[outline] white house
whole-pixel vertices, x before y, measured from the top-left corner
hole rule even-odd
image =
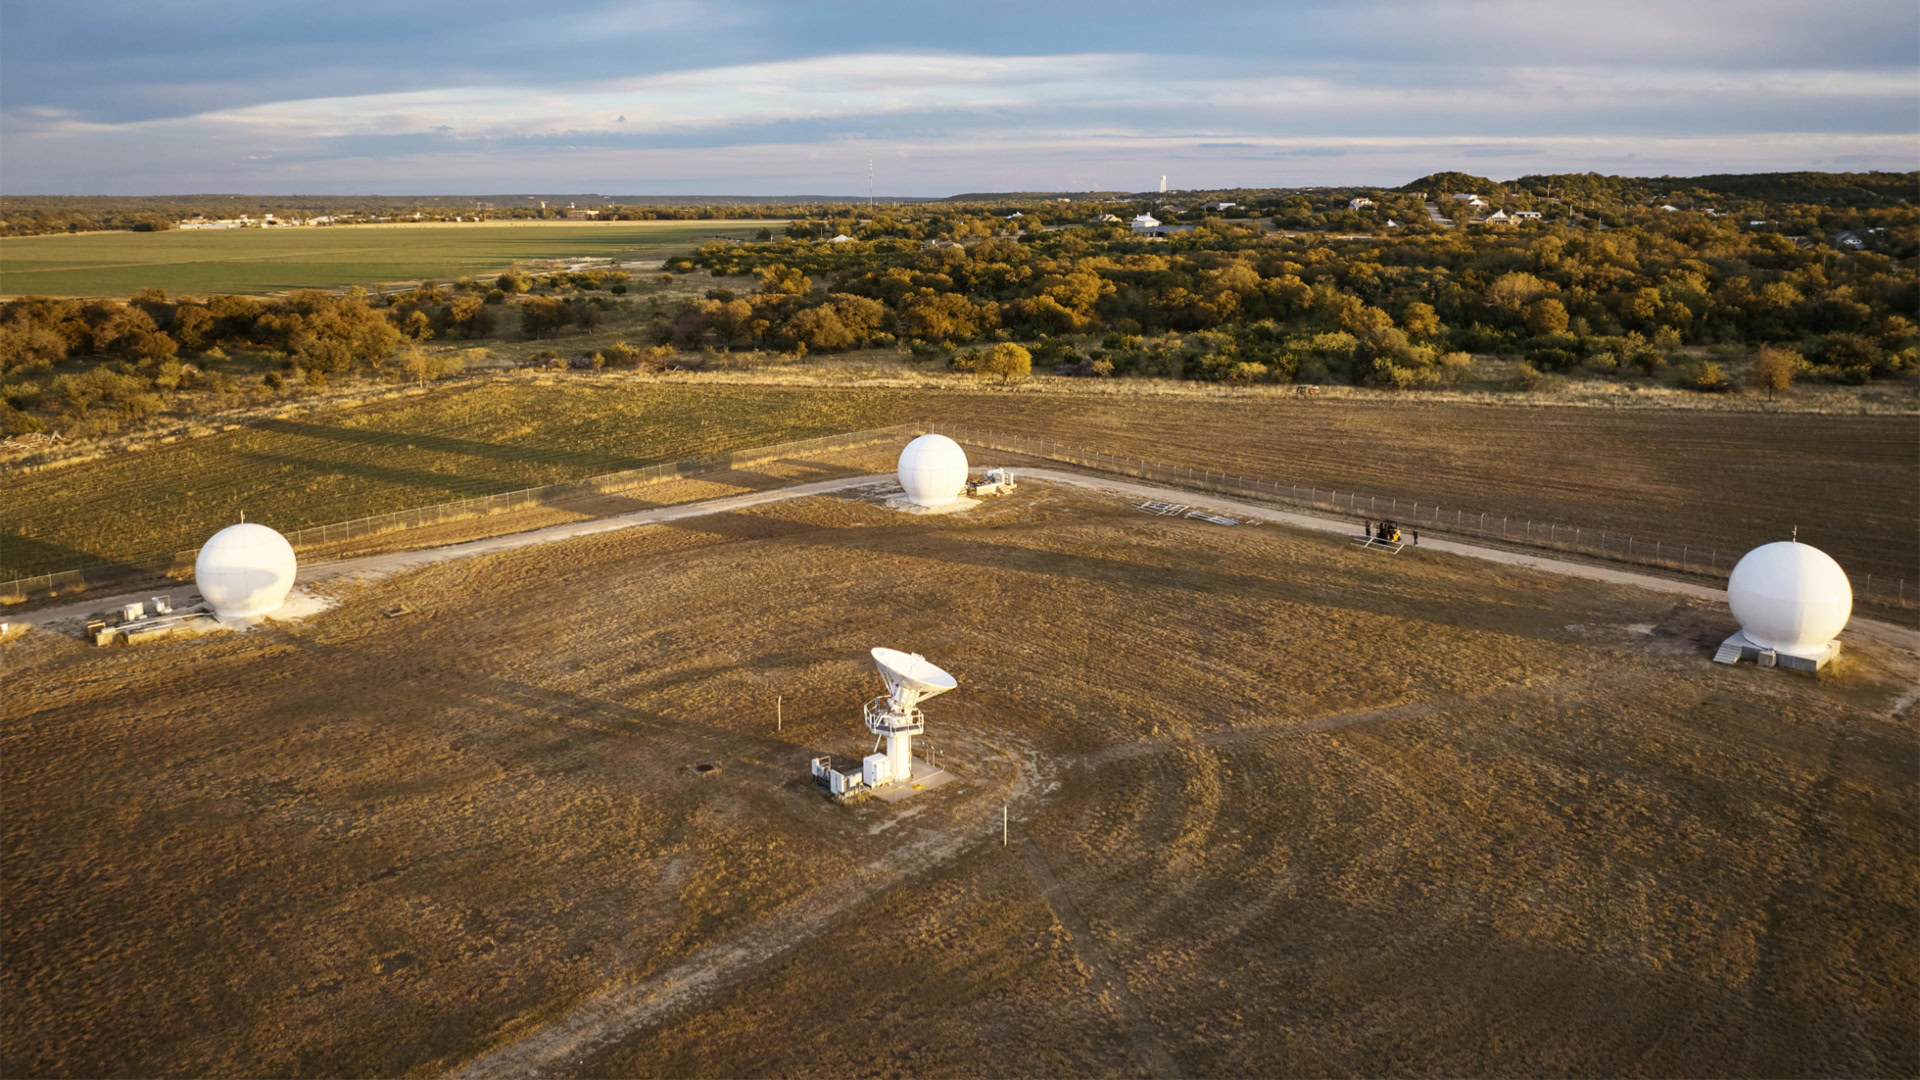
[[[1495,212],[1485,217],[1482,221],[1488,225],[1503,225],[1510,224],[1514,219],[1504,212],[1496,210]]]
[[[1234,202],[1215,202],[1212,207],[1217,211],[1225,211],[1236,207],[1238,204]]]
[[[1392,228],[1399,227],[1400,223],[1390,218],[1386,222],[1386,228]]]
[[[1161,222],[1149,215],[1143,213],[1132,220],[1131,225],[1132,230],[1136,232],[1145,232],[1160,227]]]
[[[1023,212],[1015,211],[1005,216],[1007,220],[1010,220],[1023,217]]]
[[[1471,193],[1457,193],[1452,195],[1452,200],[1466,202],[1471,208],[1483,208],[1489,204],[1478,195]]]
[[[1669,204],[1659,206],[1659,209],[1665,212],[1677,212],[1679,208]]]
[[[1518,220],[1531,221],[1542,219],[1542,213],[1538,211],[1523,210],[1514,212],[1511,216]]]
[[[836,244],[852,242],[852,238],[844,234],[837,234],[827,242]]]
[[[1350,200],[1349,207],[1352,210],[1358,210],[1364,208],[1371,207],[1375,205],[1372,200],[1362,197],[1357,197]]]

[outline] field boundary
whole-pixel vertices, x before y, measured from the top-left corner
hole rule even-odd
[[[797,455],[853,449],[920,432],[923,425],[905,424],[836,434],[690,458],[535,487],[439,503],[294,530],[285,534],[296,552],[339,542],[535,507],[585,495],[617,493],[657,483],[702,476]],[[191,577],[197,549],[115,561],[0,582],[0,605],[14,604],[143,579]]]
[[[1392,519],[1409,530],[1423,528],[1437,535],[1494,541],[1530,549],[1580,554],[1615,563],[1656,568],[1723,582],[1746,549],[1730,550],[1724,560],[1717,545],[1672,542],[1501,513],[1443,506],[1438,503],[1379,496],[1166,464],[1072,447],[1041,438],[950,423],[928,423],[923,427],[977,447],[1050,460],[1107,473],[1184,487],[1259,498],[1340,516],[1371,520]],[[1920,586],[1909,590],[1903,577],[1870,574],[1849,575],[1856,597],[1889,607],[1910,609],[1920,605]]]

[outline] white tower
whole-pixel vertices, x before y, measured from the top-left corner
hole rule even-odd
[[[1165,194],[1167,190],[1167,177],[1162,174],[1159,184],[1159,194]]]
[[[871,654],[889,691],[888,696],[872,698],[864,707],[865,723],[870,731],[886,740],[886,776],[882,782],[907,781],[912,775],[911,745],[913,736],[924,731],[925,719],[917,703],[956,687],[957,683],[952,676],[920,655],[884,648],[873,648]]]

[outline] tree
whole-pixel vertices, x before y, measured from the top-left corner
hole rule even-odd
[[[1401,316],[1401,325],[1411,337],[1429,341],[1439,336],[1443,329],[1442,323],[1432,305],[1422,302],[1415,302],[1407,305]]]
[[[1749,380],[1754,387],[1767,390],[1769,401],[1773,400],[1776,393],[1787,390],[1803,363],[1801,357],[1791,351],[1770,346],[1763,346],[1755,355],[1749,374]]]
[[[556,337],[562,329],[573,320],[573,312],[565,301],[550,297],[531,297],[523,303],[521,312],[522,330],[529,337]]]
[[[491,332],[493,324],[493,314],[482,297],[468,295],[460,297],[453,301],[448,310],[447,316],[450,328],[457,331],[464,337],[482,336]]]
[[[1567,312],[1561,301],[1551,298],[1543,298],[1534,301],[1527,309],[1527,325],[1530,332],[1536,336],[1559,334],[1566,331],[1569,321]]]
[[[987,350],[975,364],[975,371],[982,376],[998,376],[1002,384],[1023,380],[1030,376],[1032,361],[1031,353],[1023,346],[1013,343],[1000,343]]]
[[[1497,309],[1510,313],[1518,313],[1522,307],[1549,290],[1550,286],[1533,274],[1522,272],[1508,272],[1495,279],[1487,289],[1485,296],[1487,303]]]

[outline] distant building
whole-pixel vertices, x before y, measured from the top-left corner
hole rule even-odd
[[[1191,231],[1194,226],[1165,225],[1147,214],[1141,214],[1131,221],[1131,229],[1137,236],[1164,238],[1174,233]]]
[[[853,238],[844,234],[837,234],[827,242],[837,244],[852,242]]]
[[[937,239],[926,241],[922,246],[923,249],[934,250],[957,248],[961,246],[957,243],[949,239]]]
[[[1488,205],[1478,194],[1470,193],[1455,193],[1450,197],[1455,201],[1466,202],[1470,207],[1481,208]]]
[[[1235,208],[1238,204],[1234,202],[1227,201],[1212,203],[1213,208],[1217,211],[1224,211]]]
[[[1482,219],[1483,223],[1492,226],[1512,224],[1513,218],[1503,211],[1496,210],[1495,212],[1487,216]]]
[[[1022,211],[1015,211],[1005,216],[1007,220],[1010,220],[1023,217]]]
[[[1093,219],[1097,222],[1102,223],[1117,224],[1121,222],[1121,219],[1114,215],[1109,213],[1104,213]]]
[[[1542,219],[1542,213],[1538,211],[1524,210],[1514,212],[1511,216],[1517,220],[1528,221],[1534,221]]]
[[[582,209],[569,207],[564,213],[565,219],[577,221],[584,220],[593,220],[598,218],[599,212],[594,210]]]
[[[1372,200],[1362,197],[1350,199],[1349,206],[1350,210],[1359,210],[1365,208],[1371,207],[1375,205]]]
[[[1659,209],[1665,212],[1678,212],[1679,208],[1669,204],[1664,204],[1659,207]]]
[[[1833,236],[1834,244],[1854,250],[1862,250],[1865,245],[1864,239],[1857,233],[1850,231],[1844,231]]]
[[[1400,223],[1390,218],[1386,222],[1386,228],[1392,228],[1399,227]]]

